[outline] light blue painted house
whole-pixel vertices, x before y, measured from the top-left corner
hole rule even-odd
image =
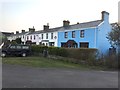
[[[98,49],[101,54],[103,54],[107,53],[110,47],[111,47],[110,42],[109,44],[107,37],[106,39],[108,32],[112,31],[111,30],[111,25],[109,23],[109,13],[105,11],[103,11],[101,12],[102,16],[101,20],[91,21],[92,22],[79,23],[72,25],[68,25],[71,23],[68,21],[63,21],[63,27],[62,29],[58,31],[58,47],[62,47],[75,48],[94,48]]]

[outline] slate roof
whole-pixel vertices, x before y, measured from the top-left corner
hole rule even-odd
[[[94,21],[82,23],[73,25],[71,25],[66,29],[79,29],[92,27],[96,27],[103,21],[101,20],[96,20],[98,21]]]
[[[102,20],[97,20],[95,21],[85,22],[83,23],[75,24],[64,27],[64,26],[53,28],[48,29],[50,30],[41,30],[33,32],[29,32],[29,33],[28,32],[15,34],[11,36],[25,35],[24,34],[28,33],[27,35],[36,34],[49,32],[60,31],[68,30],[79,29],[93,27],[97,27],[101,22],[102,24]]]
[[[7,32],[2,32],[2,34],[6,36],[9,36],[13,33]]]
[[[35,34],[44,33],[48,32],[61,31],[68,30],[79,29],[83,28],[96,27],[101,23],[102,23],[102,20],[98,20],[94,21],[82,23],[71,25],[70,25],[66,27],[60,26],[62,27],[51,28],[48,30],[41,30],[29,33],[28,35]]]
[[[23,35],[29,32],[23,32],[25,33],[20,33],[9,35],[12,36],[16,36]]]

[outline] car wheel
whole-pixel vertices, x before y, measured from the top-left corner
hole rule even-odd
[[[1,56],[4,57],[6,57],[6,53],[4,52],[2,52]]]
[[[26,53],[22,53],[22,57],[26,57]]]

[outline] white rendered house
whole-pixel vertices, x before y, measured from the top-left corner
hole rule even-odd
[[[48,25],[44,25],[44,29],[39,31],[32,32],[26,35],[26,41],[31,41],[31,42],[36,44],[37,45],[51,46],[56,46],[57,48],[57,39],[58,33],[55,28],[53,29],[49,29],[49,26]]]

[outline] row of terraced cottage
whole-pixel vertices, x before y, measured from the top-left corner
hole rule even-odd
[[[106,53],[109,49],[111,46],[106,37],[107,37],[108,32],[110,32],[112,28],[110,24],[109,23],[109,13],[105,11],[102,11],[101,14],[102,14],[102,18],[99,20],[82,23],[78,23],[73,25],[70,25],[70,21],[66,20],[63,21],[63,26],[54,28],[49,28],[49,26],[48,24],[43,26],[43,30],[35,31],[35,28],[29,28],[29,31],[22,30],[22,31],[20,34],[17,30],[16,33],[17,34],[13,34],[7,38],[11,41],[19,37],[25,45],[26,42],[31,42],[37,45],[53,46],[58,47],[78,48],[96,48],[102,53]]]

